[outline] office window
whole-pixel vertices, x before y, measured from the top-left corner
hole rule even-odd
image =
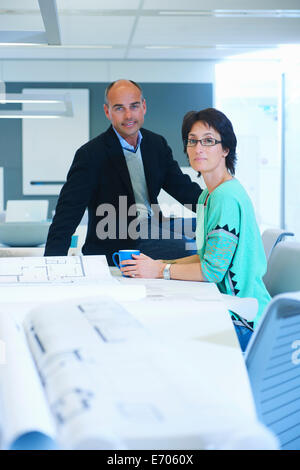
[[[280,227],[281,219],[281,149],[279,101],[281,86],[281,76],[279,63],[271,61],[267,62],[245,61],[233,61],[223,62],[216,65],[216,76],[215,103],[216,107],[225,113],[232,122],[238,141],[237,151],[238,161],[236,171],[236,176],[245,187],[254,205],[259,226],[262,231],[269,227]]]
[[[285,189],[284,202],[285,228],[295,233],[296,240],[300,243],[300,193],[299,189],[300,173],[300,141],[299,137],[300,133],[299,115],[300,101],[300,91],[299,87],[300,79],[300,62],[286,71],[284,75],[285,91],[285,127],[284,138],[285,144],[284,148],[285,170]]]

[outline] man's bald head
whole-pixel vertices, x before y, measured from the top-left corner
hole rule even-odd
[[[110,83],[107,87],[104,94],[104,103],[107,104],[108,104],[108,97],[109,91],[113,88],[115,88],[125,86],[127,85],[137,87],[141,94],[141,100],[144,100],[143,93],[141,86],[137,83],[132,80],[120,79]]]

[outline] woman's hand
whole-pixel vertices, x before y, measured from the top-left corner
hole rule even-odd
[[[161,278],[165,264],[160,260],[155,260],[141,253],[140,255],[131,255],[135,259],[129,260],[125,260],[120,263],[120,268],[123,274],[130,277],[145,278]]]

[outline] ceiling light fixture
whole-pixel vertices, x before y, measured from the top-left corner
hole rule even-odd
[[[146,48],[144,49],[178,49],[184,47],[182,46],[165,45],[148,45],[144,47]]]
[[[0,111],[0,118],[7,119],[22,119],[29,118],[34,119],[53,118],[57,118],[66,117],[61,115],[57,113],[53,113],[44,111],[39,114],[33,111],[31,115],[30,112],[19,111],[13,110],[15,111]]]
[[[174,49],[195,50],[200,49],[213,49],[217,50],[238,49],[236,50],[243,49],[273,49],[275,46],[261,44],[257,45],[249,44],[208,44],[204,45],[196,44],[191,44],[187,45],[147,45],[142,47],[145,49]]]
[[[0,93],[0,105],[20,103],[29,104],[55,104],[62,103],[64,106],[64,110],[60,111],[34,110],[35,111],[21,110],[0,110],[0,118],[7,119],[42,118],[52,118],[73,117],[73,109],[70,95],[67,93],[64,95],[58,96],[52,95],[46,96],[48,95],[22,94],[24,93],[16,94],[12,94]]]
[[[53,103],[60,103],[65,102],[65,100],[64,96],[58,96],[51,98],[44,95],[39,95],[31,94],[33,95],[28,94],[18,93],[12,94],[14,93],[8,93],[10,94],[6,94],[1,98],[0,96],[0,104],[15,103],[46,103],[44,104]]]
[[[300,10],[253,10],[249,9],[245,10],[227,10],[217,9],[215,10],[162,10],[157,13],[163,16],[192,16],[215,17],[226,17],[230,18],[241,17],[254,18],[258,17],[267,18],[300,18]]]
[[[67,49],[110,49],[115,48],[118,46],[108,45],[97,45],[99,44],[93,45],[72,44],[68,45],[52,45],[33,43],[22,43],[8,42],[2,43],[1,40],[1,31],[0,33],[0,47],[17,47],[15,46],[22,47],[29,47],[27,46],[38,48],[43,48],[47,47],[47,49],[58,49],[62,50]]]

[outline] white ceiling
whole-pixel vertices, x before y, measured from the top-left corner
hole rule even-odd
[[[79,0],[57,0],[57,4],[62,46],[38,45],[32,46],[0,45],[0,58],[84,58],[111,59],[216,59],[259,50],[273,51],[280,44],[300,44],[300,0],[184,0]],[[0,0],[0,31],[45,31],[37,0]]]

